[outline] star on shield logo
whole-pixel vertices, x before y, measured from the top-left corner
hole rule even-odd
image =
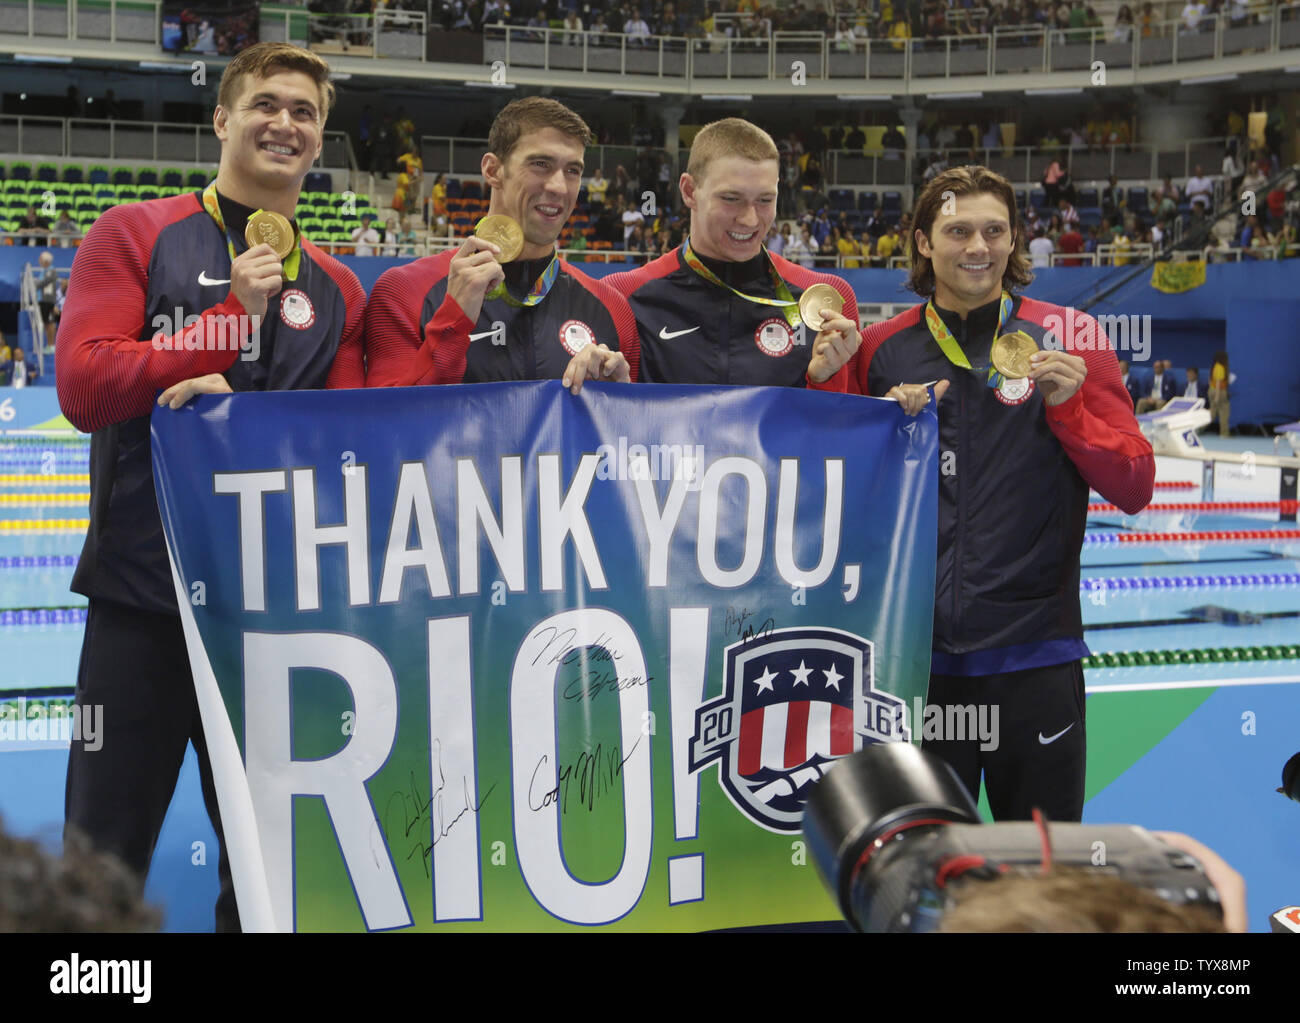
[[[699,707],[690,752],[690,771],[695,772],[718,760],[722,788],[740,812],[767,830],[792,834],[800,830],[809,784],[821,777],[836,759],[861,749],[864,742],[909,741],[904,700],[874,688],[874,644],[854,634],[832,628],[783,628],[726,647],[723,694]]]

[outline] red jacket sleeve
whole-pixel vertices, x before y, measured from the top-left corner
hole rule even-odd
[[[57,391],[63,413],[80,431],[91,432],[150,413],[159,391],[181,381],[227,370],[239,356],[239,349],[205,351],[202,344],[186,350],[185,334],[207,337],[209,321],[221,316],[239,316],[238,341],[245,341],[245,310],[232,292],[224,301],[202,312],[198,322],[168,337],[160,335],[142,341],[148,288],[148,263],[160,223],[126,207],[112,207],[95,222],[80,245],[71,272],[68,294],[56,339]]]
[[[1087,483],[1107,500],[1131,515],[1142,510],[1151,501],[1155,474],[1154,456],[1150,443],[1141,432],[1133,412],[1131,400],[1123,384],[1116,355],[1109,345],[1072,349],[1073,338],[1065,340],[1065,351],[1084,358],[1088,371],[1081,389],[1062,405],[1044,405],[1047,423]],[[1103,338],[1107,337],[1093,318],[1075,310],[1075,323],[1083,337]]]
[[[382,274],[372,290],[366,308],[367,387],[460,383],[464,376],[471,333],[475,324],[467,318],[453,298],[448,294],[420,337],[419,318],[427,287],[413,287],[410,269],[416,263],[394,268]]]
[[[326,381],[326,388],[361,388],[366,386],[365,351],[365,317],[366,295],[355,274],[349,269],[335,262],[333,266],[326,265],[326,269],[338,284],[343,294],[346,307],[346,318],[337,350]]]
[[[856,366],[856,350],[846,364],[824,382],[817,383],[808,378],[806,382],[808,389],[843,393],[851,390],[851,367]],[[847,281],[840,278],[834,278],[833,285],[845,299],[843,310],[844,316],[855,324],[860,323],[856,297]],[[859,347],[860,349],[861,332],[859,332]]]

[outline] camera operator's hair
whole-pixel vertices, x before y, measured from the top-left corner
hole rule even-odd
[[[552,128],[580,143],[584,148],[592,143],[591,129],[578,114],[556,100],[535,96],[512,101],[497,114],[490,129],[487,149],[504,163],[521,138],[530,132]]]
[[[301,72],[311,78],[317,85],[321,104],[319,114],[322,126],[335,102],[335,89],[330,80],[330,69],[325,60],[313,52],[288,43],[274,42],[259,42],[240,52],[225,68],[219,87],[217,104],[229,111],[240,94],[242,78],[248,74],[256,78],[264,78],[279,72]]]
[[[945,200],[945,193],[951,193],[953,197],[991,193],[1007,207],[1009,227],[1016,237],[1001,284],[1008,292],[1027,285],[1034,279],[1024,233],[1020,228],[1013,186],[1006,178],[982,166],[971,165],[951,168],[936,175],[916,199],[911,235],[907,240],[910,249],[911,263],[908,287],[923,298],[930,298],[935,293],[935,278],[931,259],[922,255],[915,243],[915,231],[920,230],[933,245],[932,230]]]
[[[158,931],[162,914],[142,901],[143,881],[116,857],[93,850],[86,838],[70,828],[61,859],[48,854],[35,842],[8,835],[0,825],[0,933],[113,933]]]
[[[955,906],[946,913],[938,930],[945,933],[1225,933],[1223,923],[1199,907],[1176,905],[1165,901],[1153,893],[1114,876],[1098,871],[1055,867],[1045,875],[1008,874],[990,881],[972,880],[964,882],[955,890]]]

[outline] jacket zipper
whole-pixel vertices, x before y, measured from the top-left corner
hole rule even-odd
[[[959,376],[961,382],[958,429],[957,466],[956,534],[954,544],[952,634],[951,640],[955,646],[958,638],[961,603],[961,585],[963,572],[962,553],[965,524],[964,503],[964,480],[968,470],[966,398],[969,382],[967,378]],[[962,351],[968,351],[967,323],[962,320]]]

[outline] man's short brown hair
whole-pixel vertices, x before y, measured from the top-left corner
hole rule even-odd
[[[687,171],[697,185],[701,183],[708,163],[717,157],[734,156],[758,162],[771,160],[779,162],[779,150],[769,134],[752,123],[740,118],[728,118],[711,123],[700,130],[691,146]]]
[[[936,175],[916,200],[911,236],[907,240],[910,247],[911,266],[908,287],[926,299],[934,295],[935,281],[931,259],[921,254],[915,242],[915,231],[920,230],[931,241],[932,229],[949,192],[955,197],[984,194],[991,194],[1001,200],[1007,208],[1010,228],[1016,238],[1003,277],[1002,287],[1007,290],[1028,285],[1034,279],[1024,234],[1019,229],[1014,189],[1006,178],[982,166],[972,165],[951,168]]]
[[[592,142],[592,131],[579,115],[558,101],[544,97],[529,97],[512,101],[498,113],[489,131],[488,150],[504,163],[523,135],[550,127],[578,141],[584,148]]]
[[[258,78],[264,78],[278,72],[288,71],[304,73],[318,85],[321,103],[320,117],[322,124],[335,103],[335,91],[330,79],[329,65],[315,53],[294,45],[278,42],[261,42],[249,47],[238,54],[225,68],[219,88],[217,104],[230,111],[242,88],[241,79],[249,75]]]

